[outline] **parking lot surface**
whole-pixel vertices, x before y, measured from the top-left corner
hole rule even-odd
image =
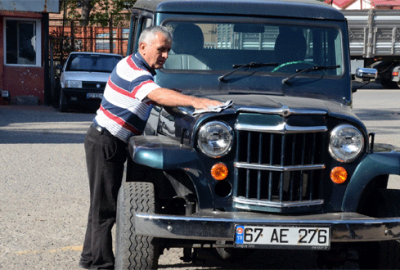
[[[0,269],[78,269],[77,265],[81,249],[85,230],[89,196],[83,144],[85,134],[94,116],[94,112],[77,111],[66,113],[60,113],[48,106],[0,106]],[[400,108],[398,104],[400,97],[400,90],[368,89],[356,91],[353,107],[357,115],[363,120],[369,131],[376,133],[375,142],[388,143],[400,146]],[[173,249],[164,252],[160,259],[160,269],[252,269],[268,268],[293,269],[318,268],[316,255],[303,252],[267,251],[258,252],[242,263],[233,265],[224,263],[206,255],[196,263],[184,263],[178,258],[182,256],[181,250]],[[350,261],[339,268],[357,269],[357,263]],[[392,188],[399,188],[400,177],[391,177]]]

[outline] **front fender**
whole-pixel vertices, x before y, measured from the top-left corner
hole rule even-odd
[[[400,175],[400,152],[385,152],[383,153],[371,153],[366,156],[360,163],[352,176],[345,193],[342,205],[342,211],[349,212],[353,211],[355,212],[358,207],[358,204],[365,188],[370,181],[372,179],[380,175],[386,175],[395,174]]]
[[[152,168],[164,170],[179,169],[186,168],[197,161],[197,156],[195,150],[192,148],[181,144],[177,141],[167,137],[155,136],[135,136],[130,139],[128,148],[131,157],[134,162]]]
[[[131,158],[136,163],[151,168],[162,170],[183,170],[190,178],[193,182],[199,201],[200,208],[212,208],[214,200],[212,190],[207,177],[203,172],[205,171],[201,162],[200,163],[196,152],[193,148],[181,144],[177,141],[167,137],[159,136],[135,136],[130,139],[128,148]]]

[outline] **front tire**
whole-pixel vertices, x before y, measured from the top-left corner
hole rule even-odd
[[[59,107],[59,111],[62,112],[66,112],[68,109],[68,105],[62,89],[60,90]]]
[[[124,182],[119,191],[117,207],[116,246],[115,268],[119,270],[132,269],[157,269],[158,265],[159,252],[159,248],[155,238],[148,236],[136,235],[136,225],[134,222],[134,215],[137,213],[155,213],[155,199],[154,184],[145,182]]]
[[[392,240],[388,241],[382,241],[378,242],[364,243],[362,249],[358,251],[359,257],[359,263],[360,269],[400,269],[400,241],[396,240]],[[378,213],[378,217],[400,217],[400,190],[388,190],[379,190],[377,198],[378,198],[374,205],[377,209],[374,210]]]

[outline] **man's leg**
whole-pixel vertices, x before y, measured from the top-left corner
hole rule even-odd
[[[88,226],[85,238],[84,248],[82,253],[81,262],[91,260],[91,269],[113,269],[114,265],[114,256],[112,250],[112,243],[111,230],[115,222],[116,216],[117,195],[122,181],[124,163],[126,159],[126,144],[114,137],[102,134],[94,128],[90,128],[85,139],[85,147],[90,189],[90,206],[88,222]]]
[[[78,265],[82,268],[86,269],[90,269],[91,266],[93,261],[92,257],[91,246],[92,226],[91,209],[89,206],[89,210],[88,219],[84,242],[80,260]]]

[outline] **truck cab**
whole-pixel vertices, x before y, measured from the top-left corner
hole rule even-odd
[[[129,50],[132,55],[137,52],[139,35],[147,26],[162,25],[171,29],[173,36],[172,48],[164,67],[158,70],[155,80],[158,85],[179,91],[185,94],[214,99],[224,102],[227,106],[199,112],[190,107],[165,107],[155,106],[150,116],[143,136],[132,137],[129,143],[129,155],[126,180],[121,187],[118,199],[116,265],[118,269],[157,268],[158,257],[166,247],[183,247],[185,259],[190,258],[196,248],[212,247],[225,259],[239,258],[238,254],[261,248],[320,250],[322,258],[328,258],[332,252],[347,252],[348,248],[356,246],[363,265],[387,268],[399,266],[398,247],[399,218],[388,205],[387,198],[397,198],[399,193],[387,189],[388,174],[400,174],[400,154],[394,151],[377,153],[367,129],[351,109],[352,99],[349,47],[347,21],[341,12],[317,1],[247,1],[243,0],[229,1],[195,0],[191,1],[155,0],[144,1],[138,0],[132,12]],[[396,252],[394,262],[381,259],[389,250]],[[150,247],[143,251],[142,245]]]

